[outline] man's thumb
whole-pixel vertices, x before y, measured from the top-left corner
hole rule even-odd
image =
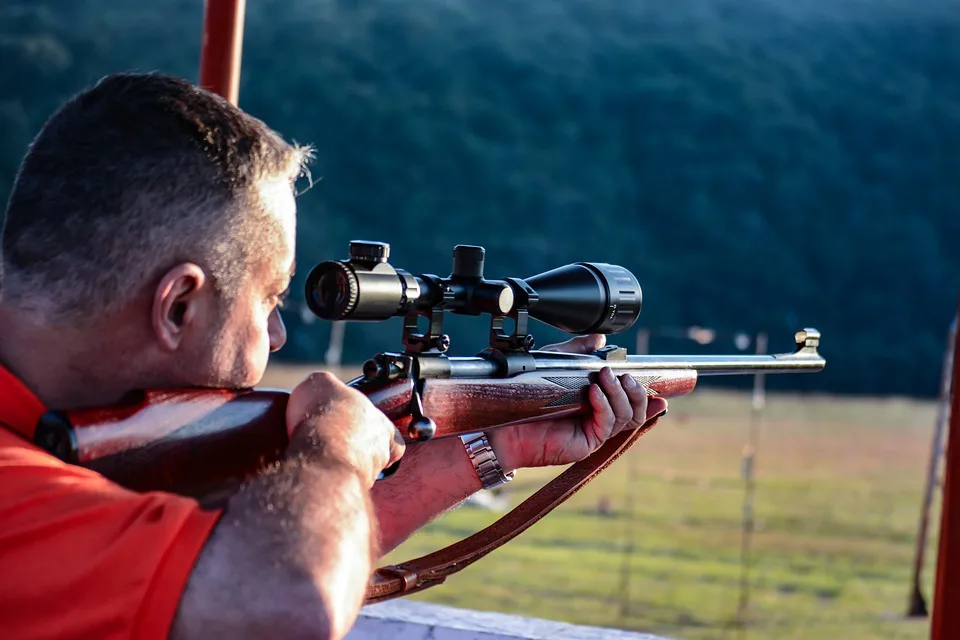
[[[646,416],[648,421],[652,419],[661,417],[667,413],[668,405],[667,401],[665,399],[658,397],[651,397],[648,401]]]

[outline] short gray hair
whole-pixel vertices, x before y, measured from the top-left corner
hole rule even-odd
[[[115,74],[67,101],[45,124],[23,158],[11,192],[0,241],[0,293],[4,301],[43,315],[51,322],[77,322],[121,307],[178,262],[196,262],[213,276],[218,292],[232,298],[249,268],[251,258],[280,243],[280,231],[258,203],[257,188],[264,180],[287,179],[292,191],[310,159],[311,149],[286,143],[279,134],[225,100],[186,81],[161,74]]]

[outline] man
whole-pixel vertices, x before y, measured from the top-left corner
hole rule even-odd
[[[461,440],[447,439],[404,447],[396,429],[363,395],[324,373],[312,374],[291,393],[286,419],[291,445],[284,463],[243,485],[221,510],[205,510],[193,500],[170,494],[129,492],[93,472],[61,463],[32,445],[33,426],[46,408],[66,410],[115,403],[133,389],[196,386],[243,388],[259,383],[270,354],[286,341],[278,309],[293,273],[296,211],[293,186],[309,158],[309,150],[289,145],[263,123],[184,81],[155,74],[112,75],[68,102],[46,123],[24,158],[10,196],[2,236],[0,303],[0,621],[5,638],[343,638],[355,621],[374,562],[417,529],[484,486]],[[614,434],[665,412],[665,403],[605,370],[589,393],[594,415],[582,421],[565,420],[493,430],[488,439],[504,474],[523,467],[563,464],[582,459]],[[601,336],[589,336],[553,348],[587,352],[604,344]],[[390,480],[374,483],[379,472],[403,456],[400,472]]]

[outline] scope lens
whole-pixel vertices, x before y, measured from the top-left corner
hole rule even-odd
[[[309,308],[319,317],[326,320],[374,321],[387,319],[399,315],[404,315],[409,306],[415,303],[420,294],[419,286],[413,278],[408,279],[387,263],[367,264],[357,264],[352,262],[330,261],[317,265],[308,275],[306,283],[306,298]]]
[[[342,309],[346,307],[349,299],[349,290],[346,276],[342,272],[336,271],[327,271],[320,279],[317,285],[316,295],[320,304],[329,309]]]
[[[316,266],[308,276],[306,284],[306,300],[310,308],[318,317],[328,320],[340,320],[351,314],[356,305],[358,297],[358,285],[356,276],[349,266],[339,262],[325,262]]]

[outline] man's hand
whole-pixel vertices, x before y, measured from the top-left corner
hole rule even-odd
[[[287,404],[286,420],[290,443],[290,451],[307,453],[307,457],[322,456],[335,462],[347,464],[358,472],[367,488],[371,488],[380,472],[401,458],[405,445],[401,435],[392,422],[362,393],[344,383],[328,372],[314,372],[293,390]]]
[[[208,638],[344,638],[351,628],[364,601],[369,576],[378,556],[378,525],[370,494],[378,474],[404,453],[403,441],[397,429],[364,395],[325,372],[313,373],[293,390],[287,404],[286,420],[290,442],[287,456],[276,466],[245,481],[229,501],[224,514],[203,548],[181,599],[171,637],[177,640],[204,640]]]
[[[610,438],[625,429],[634,429],[652,421],[651,425],[668,410],[666,400],[656,397],[648,398],[645,388],[626,375],[617,379],[608,367],[600,371],[599,384],[592,384],[589,390],[589,399],[593,412],[587,416],[534,422],[491,430],[487,435],[505,473],[519,468],[569,464],[585,458]],[[543,347],[542,351],[590,353],[606,344],[606,338],[603,334],[577,337],[563,343]]]

